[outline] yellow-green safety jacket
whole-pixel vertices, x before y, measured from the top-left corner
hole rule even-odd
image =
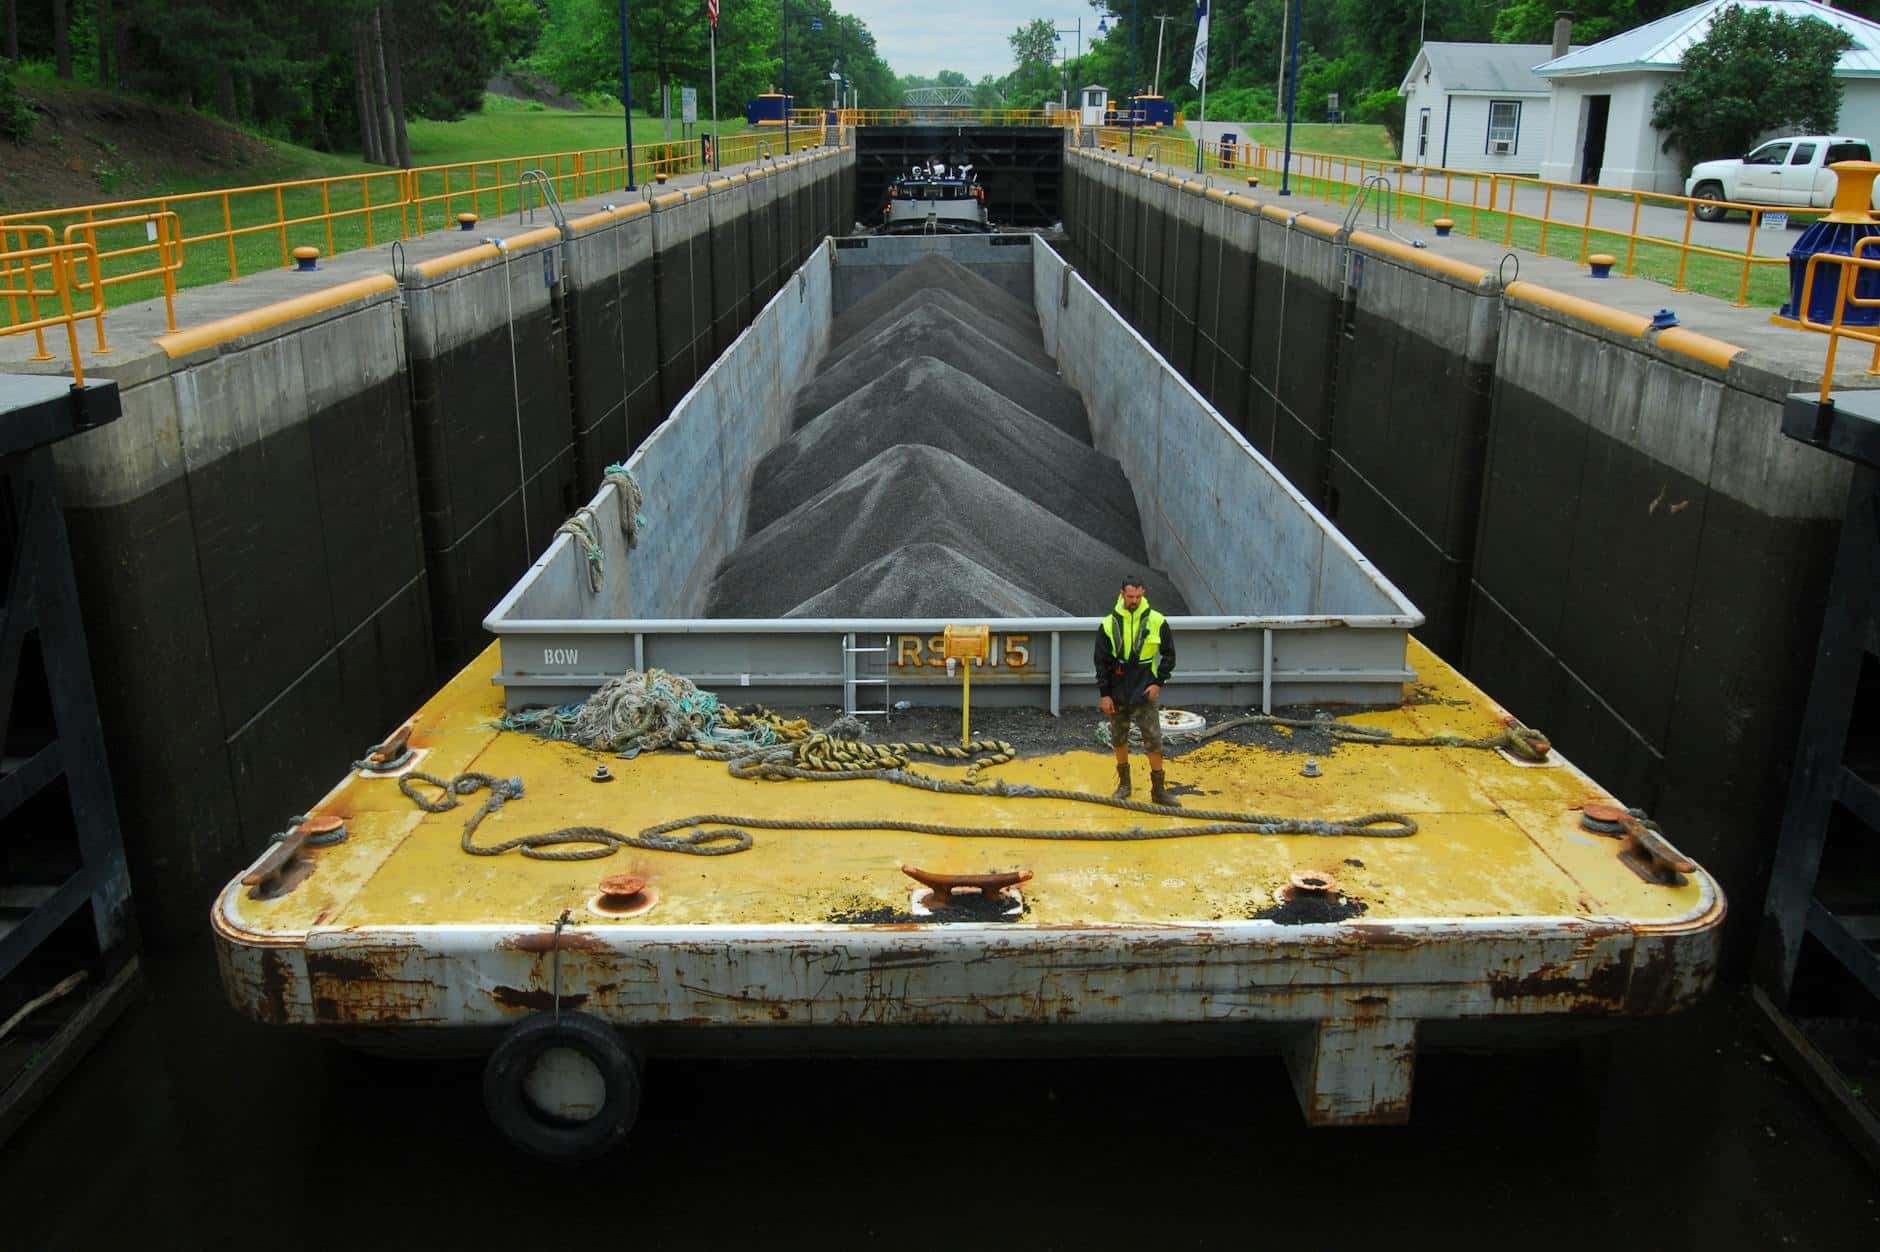
[[[1151,607],[1146,594],[1133,614],[1126,610],[1120,593],[1112,610],[1097,633],[1094,659],[1099,695],[1112,697],[1120,706],[1146,703],[1148,686],[1166,684],[1174,671],[1176,656],[1172,631],[1163,615]]]

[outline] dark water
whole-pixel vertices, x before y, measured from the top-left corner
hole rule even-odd
[[[1880,1246],[1880,1183],[1762,1046],[1742,998],[1725,992],[1696,1014],[1631,1026],[1603,1043],[1537,1052],[1421,1058],[1410,1127],[1335,1131],[1304,1128],[1277,1060],[1010,1062],[651,1062],[641,1122],[622,1151],[596,1164],[558,1167],[511,1154],[482,1115],[478,1063],[382,1060],[246,1023],[225,1009],[207,951],[156,962],[150,992],[0,1153],[0,1249],[193,1247],[513,1249],[609,1245],[663,1248],[1006,1246],[1028,1248],[1358,1246],[1360,1240],[1407,1248],[1872,1249]]]

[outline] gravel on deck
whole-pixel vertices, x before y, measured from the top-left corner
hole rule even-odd
[[[1032,308],[946,256],[932,254],[899,272],[836,319],[831,349],[792,407],[797,429],[753,471],[746,539],[719,566],[708,593],[706,615],[721,618],[1097,616],[1107,611],[1126,577],[1140,580],[1163,613],[1185,614],[1186,604],[1165,574],[1149,567],[1134,490],[1116,461],[1093,449],[1082,397],[1059,381]]]
[[[1026,589],[1069,615],[1097,615],[1109,608],[1126,576],[1143,577],[1152,600],[1165,614],[1185,613],[1185,603],[1166,577],[1082,531],[950,453],[918,445],[899,445],[878,455],[817,496],[746,540],[724,563],[710,590],[707,616],[779,618],[853,574],[858,569],[918,540],[942,545],[1007,582]],[[1004,593],[1002,588],[968,586],[962,589],[967,603]]]
[[[879,376],[886,369],[912,357],[929,357],[943,361],[1086,444],[1091,442],[1087,412],[1081,394],[1061,381],[1054,369],[1010,350],[945,301],[914,302],[898,320],[852,342],[849,351],[824,361],[817,376],[800,389],[794,402],[793,424],[797,429]]]
[[[900,315],[894,311],[913,295],[938,293],[950,295],[1014,332],[1027,347],[1039,344],[1042,336],[1034,310],[1027,304],[948,257],[933,252],[904,269],[834,319],[830,342],[832,351],[857,335]]]
[[[1139,561],[1146,559],[1134,495],[1118,462],[1067,434],[949,364],[928,356],[903,361],[824,412],[760,461],[751,480],[749,530],[753,535],[884,451],[897,445],[923,445],[945,450],[1087,533]]]

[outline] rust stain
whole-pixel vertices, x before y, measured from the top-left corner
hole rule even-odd
[[[489,992],[493,1000],[507,1008],[545,1012],[555,1010],[555,997],[550,990],[522,989],[498,985]],[[589,999],[587,993],[565,992],[559,997],[563,1010],[578,1009]]]
[[[1422,945],[1422,940],[1391,925],[1371,923],[1355,923],[1347,926],[1345,937],[1352,946],[1401,950],[1410,950]]]
[[[550,931],[539,931],[505,937],[497,942],[498,949],[518,951],[539,955],[553,953],[557,947],[554,933]],[[597,955],[610,955],[611,950],[605,941],[598,936],[582,931],[563,931],[558,948],[564,953],[585,953]]]
[[[284,1023],[287,1019],[287,990],[290,976],[285,953],[269,949],[261,952],[261,996],[258,1015],[262,1021],[272,1024]]]
[[[1582,977],[1563,966],[1547,966],[1523,975],[1491,974],[1487,980],[1491,996],[1498,1001],[1516,1001],[1532,999],[1561,999],[1567,1001],[1569,1012],[1598,1014],[1613,1010],[1624,1003],[1631,974],[1629,959],[1616,959],[1597,965]]]
[[[309,952],[307,959],[310,976],[349,982],[380,981],[386,977],[386,972],[373,960],[366,956],[346,954]]]

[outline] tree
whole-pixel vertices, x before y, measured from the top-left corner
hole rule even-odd
[[[1046,19],[1033,19],[1013,32],[1007,39],[1017,64],[1008,81],[1008,107],[1023,109],[1035,108],[1047,97],[1057,97],[1057,77],[1052,65],[1057,45],[1056,32],[1053,22]]]
[[[1651,123],[1663,136],[1663,151],[1680,153],[1687,162],[1741,154],[1757,136],[1772,130],[1829,134],[1838,120],[1843,87],[1834,74],[1841,54],[1853,46],[1853,40],[1838,28],[1811,16],[1791,17],[1765,9],[1730,6],[1718,11],[1705,38],[1688,48],[1681,59],[1681,73],[1656,96]]]

